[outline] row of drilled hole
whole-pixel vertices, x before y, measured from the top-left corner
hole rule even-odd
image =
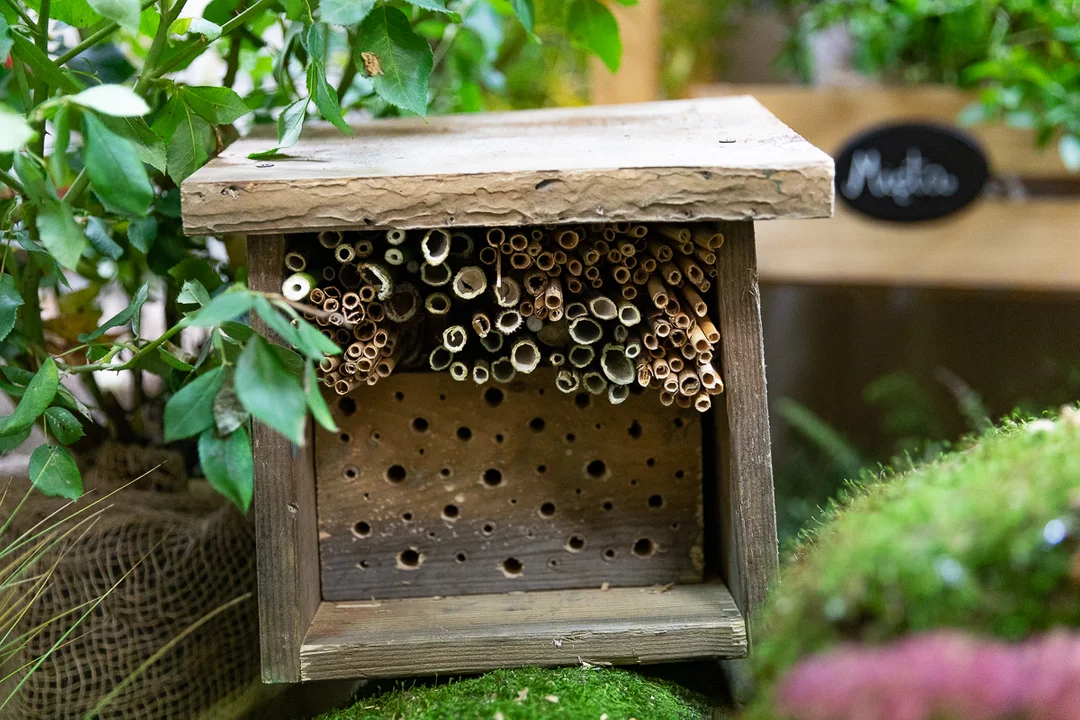
[[[483,396],[485,402],[489,407],[496,408],[500,406],[505,398],[505,393],[498,387],[489,387],[484,391]],[[338,404],[341,413],[346,416],[352,416],[357,411],[357,405],[353,398],[346,396],[339,399]],[[585,392],[576,394],[574,400],[576,406],[581,409],[587,408],[591,403],[591,396]],[[401,402],[406,398],[403,392],[399,391],[395,393],[395,400]],[[446,401],[446,395],[440,393],[439,400]],[[539,388],[537,394],[544,395],[544,388]]]
[[[402,484],[407,478],[408,474],[406,468],[398,463],[389,467],[384,474],[384,478],[393,485]],[[496,468],[487,468],[482,475],[483,483],[489,487],[499,487],[503,482],[502,472]],[[602,460],[593,460],[586,465],[585,470],[588,475],[595,478],[604,478],[607,472],[606,463]],[[344,478],[352,480],[359,476],[359,470],[354,466],[347,466],[344,472]],[[445,478],[450,476],[451,472],[449,468],[440,469],[440,475]],[[540,474],[546,473],[547,465],[537,465],[536,471]],[[686,473],[680,469],[673,474],[676,479],[682,479]],[[636,485],[637,481],[632,481],[631,485]],[[647,465],[652,465],[647,461]]]
[[[400,552],[396,557],[396,566],[403,570],[417,570],[423,565],[424,555],[415,548],[409,548]],[[645,558],[652,556],[656,550],[655,544],[648,538],[638,538],[632,547],[632,552],[636,557]],[[514,577],[519,576],[523,573],[524,564],[514,557],[510,557],[500,563],[499,567],[507,577]],[[585,546],[584,539],[579,536],[571,536],[565,548],[569,552],[580,552]],[[603,551],[603,557],[607,560],[613,560],[617,555],[615,548],[608,548]],[[467,553],[459,552],[455,556],[455,561],[460,564],[464,564],[468,559]],[[547,563],[553,570],[559,566],[559,560],[552,559]],[[361,561],[360,567],[366,569],[370,565],[365,561]]]

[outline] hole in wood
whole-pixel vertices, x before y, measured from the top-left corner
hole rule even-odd
[[[584,392],[576,394],[574,402],[576,406],[580,409],[584,409],[588,407],[590,403],[590,398],[589,394]]]
[[[371,435],[372,439],[376,441],[377,441],[381,439],[381,435],[378,431],[373,431]]]
[[[614,560],[617,554],[615,550],[611,548],[607,548],[603,553],[604,559],[609,561]]]
[[[369,561],[365,560],[361,560],[358,564],[357,566],[362,569],[366,569],[370,567]]]
[[[400,391],[396,392],[394,396],[396,400],[400,402],[404,400],[404,393]]]
[[[500,564],[500,568],[505,576],[509,578],[517,577],[523,575],[523,565],[521,561],[515,558],[511,557],[505,560]]]
[[[404,467],[400,465],[392,465],[386,472],[385,476],[388,481],[395,484],[399,484],[405,480],[407,476],[407,473]]]
[[[417,417],[412,420],[411,426],[413,430],[418,433],[426,433],[430,427],[429,421],[425,418],[421,417]]]
[[[348,479],[355,479],[358,475],[358,469],[352,466],[348,466],[344,471],[344,477]]]
[[[684,478],[685,474],[684,470],[680,469],[675,472],[675,478],[678,479]]]
[[[428,531],[427,535],[428,537],[433,539],[437,537],[437,533],[433,530],[429,531]]]
[[[602,505],[602,509],[606,512],[612,511],[614,507],[613,503],[610,501],[605,501]]]
[[[663,500],[662,496],[658,494],[654,494],[649,497],[648,502],[648,506],[651,508],[661,508],[663,505]]]
[[[464,426],[458,428],[456,434],[459,439],[463,441],[467,441],[471,439],[472,435],[471,428]]]
[[[399,553],[396,560],[397,567],[402,570],[417,570],[422,564],[425,556],[415,548],[410,548]]]
[[[412,511],[404,511],[401,516],[402,520],[407,523],[412,521],[414,517]]]
[[[529,421],[529,428],[535,432],[540,432],[544,430],[545,426],[545,420],[541,417],[536,417]]]
[[[503,480],[501,471],[495,468],[488,468],[483,475],[483,481],[486,486],[491,487],[496,487],[502,484]]]
[[[553,559],[549,560],[548,564],[551,569],[556,569],[559,567],[560,563],[558,559]]]
[[[631,479],[630,481],[630,485],[632,486],[636,486],[639,482],[639,480],[635,479]]]
[[[537,473],[542,474],[546,473],[547,469],[546,465],[540,464],[542,465],[538,465],[536,469]]]
[[[356,413],[357,406],[355,400],[346,396],[339,399],[338,404],[339,409],[344,416],[351,416]]]
[[[443,520],[451,521],[456,520],[460,513],[459,508],[455,505],[449,504],[444,507],[442,514]]]
[[[451,469],[446,467],[445,467],[440,470],[440,476],[444,477],[449,477],[451,474]]]
[[[542,517],[549,518],[554,517],[556,510],[554,503],[550,502],[546,502],[541,505],[539,512]]]
[[[592,461],[587,465],[586,470],[589,475],[595,478],[600,478],[604,476],[607,470],[605,462],[602,460],[598,459]]]
[[[646,461],[646,465],[649,467],[654,467],[656,462],[655,458],[654,458],[649,457]]]
[[[635,543],[633,547],[633,552],[636,556],[644,558],[652,556],[655,551],[655,544],[648,538],[640,538]]]
[[[570,444],[576,441],[576,437],[574,433],[567,433],[565,437],[565,441],[569,444]]]
[[[418,454],[420,455],[424,455],[425,453],[425,449],[423,448],[419,448],[418,450]]]
[[[490,535],[495,532],[496,527],[493,522],[486,522],[482,527],[482,533],[485,535]]]
[[[495,442],[501,444],[504,440],[504,436],[501,434],[496,434],[494,437]]]
[[[492,408],[498,407],[504,401],[504,394],[502,390],[495,387],[487,389],[484,393],[485,402]]]
[[[673,422],[674,426],[677,428],[682,428],[685,424],[684,420],[681,418],[675,418]]]
[[[358,521],[353,527],[353,534],[360,538],[365,538],[370,536],[371,532],[371,528],[370,524],[364,521]]]
[[[460,564],[467,562],[468,557],[465,552],[458,552],[455,557],[455,561]]]
[[[639,439],[642,435],[642,427],[639,422],[635,418],[630,426],[628,430],[629,436],[634,439]]]
[[[568,540],[565,546],[565,549],[570,552],[579,552],[585,548],[585,540],[582,536],[576,535],[572,535]]]
[[[339,439],[344,443],[349,443],[351,440],[351,436],[347,433],[342,433],[339,435]]]
[[[680,524],[676,521],[677,522],[672,522],[670,526],[672,530],[678,530],[680,526]]]

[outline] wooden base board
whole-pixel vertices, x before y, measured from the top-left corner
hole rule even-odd
[[[312,680],[352,677],[375,678],[479,672],[505,667],[574,665],[582,661],[622,665],[739,657],[747,655],[747,633],[743,618],[725,584],[715,581],[702,584],[669,587],[571,590],[432,598],[406,598],[366,602],[321,603],[300,650],[301,679]]]

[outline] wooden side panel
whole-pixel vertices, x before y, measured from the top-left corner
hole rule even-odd
[[[320,591],[312,440],[310,433],[306,447],[297,447],[265,425],[255,422],[252,427],[255,482],[254,495],[258,560],[258,579],[262,672],[264,683],[298,682],[300,678],[300,647],[320,600]],[[252,289],[266,292],[279,291],[283,276],[286,240],[283,235],[249,236],[249,282]],[[251,321],[257,331],[266,334],[267,328],[254,314]]]
[[[584,393],[568,396],[554,390],[554,370],[543,369],[506,385],[455,382],[447,373],[399,373],[330,403],[341,433],[316,432],[318,514],[324,600],[337,600],[479,594],[510,591],[701,582],[702,576],[701,423],[698,412],[660,405],[654,393],[632,396],[618,407]]]
[[[720,223],[727,242],[717,254],[716,304],[721,335],[721,372],[726,386],[724,407],[718,412],[717,441],[720,447],[719,465],[720,475],[721,571],[737,603],[749,620],[763,602],[778,565],[778,554],[765,373],[753,227],[752,222]]]
[[[680,660],[745,657],[747,650],[746,625],[727,588],[721,583],[676,586],[667,591],[657,588],[566,590],[457,597],[411,598],[349,603],[322,603],[302,649],[302,676],[304,680],[350,677],[394,677],[431,674],[480,672],[502,667],[574,665],[581,663],[645,664]]]

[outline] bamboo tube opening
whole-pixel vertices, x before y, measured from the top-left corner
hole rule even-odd
[[[595,351],[590,345],[573,345],[570,350],[568,356],[569,363],[576,368],[583,369],[590,365],[595,357]]]
[[[608,385],[607,381],[599,372],[591,371],[585,373],[582,377],[582,382],[585,389],[588,393],[595,395],[599,395],[606,392]]]
[[[500,228],[490,228],[486,234],[486,239],[490,247],[496,247],[506,240],[506,236],[505,231]]]
[[[421,281],[428,286],[436,287],[440,287],[445,285],[451,281],[453,273],[449,265],[445,263],[438,265],[432,265],[426,262],[420,265],[420,271]]]
[[[445,315],[450,311],[451,303],[449,296],[441,292],[435,292],[427,296],[424,305],[428,313],[434,315]]]
[[[369,319],[353,327],[353,335],[358,341],[365,342],[369,341],[373,338],[377,328],[374,322]]]
[[[379,323],[385,319],[385,306],[379,302],[373,302],[368,305],[368,317],[374,322]]]
[[[450,352],[457,353],[464,349],[467,343],[468,335],[465,328],[460,325],[454,325],[445,329],[442,334],[442,343]]]
[[[539,364],[541,356],[538,348],[535,342],[529,338],[522,338],[515,343],[511,351],[510,358],[514,368],[519,372],[527,374],[533,372]]]
[[[482,248],[479,254],[479,258],[482,264],[489,265],[493,265],[497,262],[498,256],[498,252],[496,248],[488,246],[483,248]]]
[[[490,353],[495,353],[501,351],[504,341],[504,336],[497,330],[493,330],[480,339],[481,345]]]
[[[322,277],[325,282],[333,282],[339,275],[333,266],[327,265],[322,270]]]
[[[523,322],[522,315],[517,311],[512,309],[508,309],[501,312],[497,318],[496,322],[496,326],[499,331],[504,334],[509,334],[514,332],[520,328]]]
[[[365,240],[361,239],[354,243],[353,248],[354,246],[355,255],[357,259],[365,259],[370,257],[374,251],[374,244],[369,240]]]
[[[474,242],[472,237],[467,233],[460,231],[456,231],[451,234],[450,245],[450,255],[462,259],[468,259],[472,254],[474,250]]]
[[[439,346],[432,350],[429,356],[429,365],[432,370],[437,371],[447,370],[453,361],[453,354],[443,346]]]
[[[480,267],[474,266],[467,266],[459,270],[454,278],[452,287],[455,295],[463,299],[469,300],[477,297],[484,292],[487,286],[487,279],[485,273]]]
[[[302,301],[309,296],[315,283],[314,279],[311,275],[304,273],[296,273],[286,278],[282,286],[282,295],[287,299],[294,302]]]
[[[479,385],[482,385],[488,382],[490,378],[490,365],[485,359],[479,359],[475,361],[472,371],[472,378],[475,383]]]
[[[307,261],[306,256],[298,252],[295,251],[286,253],[284,261],[286,268],[291,271],[297,273],[302,272],[306,269]]]
[[[514,308],[520,304],[521,296],[521,286],[514,280],[510,278],[503,278],[501,285],[497,285],[493,288],[496,301],[500,307],[509,308]]]
[[[500,357],[492,363],[490,368],[491,376],[496,382],[505,383],[511,382],[516,376],[516,370],[508,357]]]
[[[447,231],[440,229],[431,229],[426,232],[421,242],[421,250],[425,261],[432,265],[439,265],[445,261],[449,255],[451,243],[451,236]]]
[[[521,252],[515,252],[510,257],[510,266],[516,270],[525,270],[531,267],[533,263],[533,259],[527,253]]]
[[[630,391],[629,385],[611,385],[608,390],[608,399],[610,404],[615,405],[621,404],[623,402],[629,397]]]
[[[532,317],[534,312],[534,307],[532,301],[527,300],[523,301],[519,304],[518,311],[521,316],[525,318]]]
[[[617,385],[628,385],[634,381],[636,371],[632,362],[626,356],[624,347],[620,345],[608,344],[603,349],[600,359],[600,365],[605,377],[611,382]]]
[[[510,236],[509,241],[512,251],[524,252],[528,244],[528,239],[523,233],[516,233]]]
[[[387,242],[391,245],[400,245],[404,243],[407,237],[406,231],[402,229],[391,229],[386,231],[385,236]]]
[[[464,362],[458,361],[451,362],[449,369],[449,373],[454,380],[459,382],[467,380],[469,377],[469,368]]]
[[[334,248],[343,240],[343,232],[335,230],[331,230],[329,231],[322,231],[318,233],[318,240],[321,245],[326,248]]]
[[[580,378],[579,374],[572,370],[568,369],[564,369],[557,372],[555,381],[557,389],[564,393],[568,394],[577,391],[580,386]]]
[[[386,317],[397,323],[407,323],[416,313],[420,304],[420,295],[415,286],[410,283],[401,283],[396,287],[394,292],[385,304]]]
[[[355,259],[355,250],[351,245],[345,244],[340,244],[336,246],[334,256],[336,261],[342,265],[350,263]]]
[[[491,329],[491,322],[487,315],[483,313],[478,313],[473,316],[472,322],[472,326],[477,335],[482,339],[487,336]]]
[[[577,343],[588,345],[596,342],[602,338],[602,328],[600,324],[591,318],[585,317],[581,317],[572,321],[569,326],[570,337]]]

